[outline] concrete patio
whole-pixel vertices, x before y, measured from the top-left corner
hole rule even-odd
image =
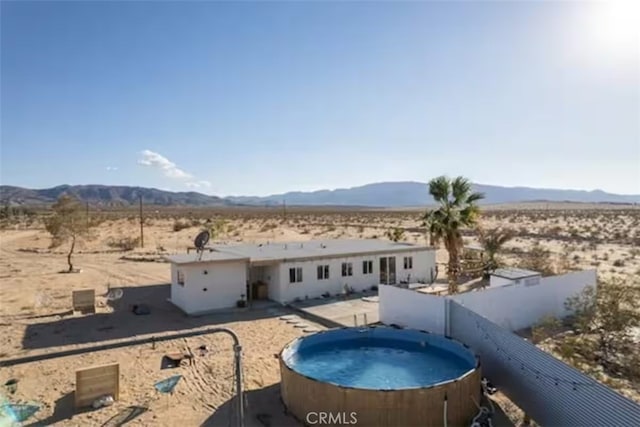
[[[377,293],[372,293],[352,295],[345,297],[324,298],[314,299],[297,302],[290,304],[290,307],[298,311],[311,320],[319,322],[329,327],[333,327],[354,326],[357,321],[357,325],[372,324],[379,322],[378,304],[378,298]]]

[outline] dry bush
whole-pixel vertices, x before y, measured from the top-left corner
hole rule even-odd
[[[551,254],[549,250],[543,248],[540,244],[536,242],[531,249],[523,254],[523,258],[518,262],[518,267],[539,272],[544,276],[554,275],[555,273],[551,259]]]
[[[538,323],[532,327],[532,339],[533,343],[538,343],[546,339],[556,335],[562,331],[563,326],[561,321],[557,318],[553,316],[544,316]]]
[[[107,243],[108,246],[112,248],[117,249],[124,251],[130,251],[140,246],[140,237],[123,237],[116,239],[110,239]]]
[[[187,229],[192,227],[193,225],[189,222],[178,219],[174,221],[173,226],[172,228],[174,232],[178,232],[184,229]]]
[[[563,353],[569,354],[573,351],[573,358],[580,357],[588,361],[594,362],[603,367],[607,373],[619,376],[621,372],[637,372],[633,367],[638,358],[637,352],[638,344],[637,339],[633,335],[634,328],[640,327],[640,279],[629,277],[628,279],[614,278],[600,282],[597,291],[592,287],[587,287],[580,293],[568,299],[565,304],[568,310],[574,313],[571,319],[572,326],[578,335],[570,340],[565,340]],[[633,379],[640,380],[640,376]]]

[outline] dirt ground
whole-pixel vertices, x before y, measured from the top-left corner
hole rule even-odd
[[[271,307],[195,318],[186,317],[165,300],[169,297],[169,266],[161,261],[164,254],[184,252],[205,224],[208,214],[201,212],[193,215],[150,215],[145,221],[145,247],[127,251],[115,249],[110,241],[139,235],[139,223],[135,216],[112,218],[101,223],[78,247],[73,259],[80,273],[62,274],[66,267],[66,246],[50,249],[50,238],[40,222],[18,223],[0,231],[0,360],[43,356],[41,360],[27,361],[0,369],[0,383],[17,378],[19,387],[10,400],[41,403],[43,409],[25,425],[103,426],[120,425],[129,416],[138,415],[126,425],[229,425],[233,400],[232,341],[224,335],[198,335],[200,331],[212,327],[229,327],[239,335],[244,348],[244,380],[251,423],[258,423],[256,416],[271,418],[271,425],[297,425],[283,414],[278,397],[279,368],[275,355],[290,341],[304,333],[277,318],[284,309]],[[517,237],[507,245],[505,259],[512,264],[536,242],[550,250],[555,268],[597,268],[602,275],[640,274],[640,209],[621,209],[614,207],[575,209],[564,206],[552,210],[547,207],[490,211],[482,218],[485,227],[504,226],[518,232]],[[408,210],[399,212],[288,212],[285,218],[280,212],[255,215],[247,212],[226,216],[216,213],[210,221],[224,224],[216,242],[296,241],[317,238],[382,238],[391,227],[404,227],[404,241],[425,243],[418,212]],[[76,368],[118,362],[121,370],[121,397],[113,406],[95,411],[73,412],[73,396]],[[72,289],[95,289],[98,305],[96,315],[70,314]],[[202,344],[210,350],[205,356],[196,356],[194,364],[173,369],[161,369],[162,355],[189,348],[194,352]],[[158,395],[153,386],[154,382],[176,374],[184,375],[174,394],[168,398]],[[174,334],[179,336],[175,339],[95,351],[91,347]],[[111,303],[104,298],[109,288],[124,288],[124,297]],[[131,305],[145,303],[151,308],[151,315],[137,316],[131,312]],[[179,231],[173,231],[177,217],[194,224]],[[55,358],[55,352],[75,351],[79,354]],[[437,262],[447,262],[446,252],[439,248]],[[473,243],[473,236],[466,236],[466,241]]]

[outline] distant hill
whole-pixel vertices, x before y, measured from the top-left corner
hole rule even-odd
[[[23,205],[48,204],[53,203],[62,194],[70,194],[89,203],[109,206],[136,205],[141,194],[144,203],[165,206],[216,206],[239,205],[281,205],[284,201],[289,205],[295,205],[389,207],[402,207],[426,205],[433,202],[428,193],[426,183],[414,182],[382,182],[352,188],[306,192],[293,192],[262,197],[244,196],[222,198],[194,192],[172,192],[149,188],[122,186],[82,185],[74,186],[64,185],[46,189],[31,189],[9,186],[0,186],[0,203],[7,203]],[[640,195],[621,195],[608,193],[598,190],[591,191],[571,190],[540,189],[524,187],[508,187],[474,184],[474,189],[487,195],[482,204],[500,204],[539,201],[560,202],[607,203],[640,203]]]
[[[383,182],[345,189],[327,190],[308,192],[293,192],[263,197],[228,197],[227,199],[237,203],[250,204],[280,204],[284,201],[291,205],[347,205],[393,207],[420,206],[434,202],[428,193],[427,183],[413,182]],[[485,193],[486,198],[481,202],[485,204],[497,204],[536,201],[563,202],[616,203],[640,203],[640,195],[620,195],[608,193],[598,190],[591,191],[571,190],[541,189],[522,187],[508,187],[474,184],[474,190]]]
[[[181,205],[188,206],[222,206],[232,203],[219,197],[206,195],[195,192],[173,192],[150,188],[124,186],[82,185],[73,186],[63,185],[45,189],[31,189],[9,186],[0,186],[0,202],[21,205],[31,205],[50,204],[56,201],[59,196],[63,194],[72,195],[81,200],[93,204],[109,206],[126,206],[138,203],[141,195],[144,204],[171,206]]]

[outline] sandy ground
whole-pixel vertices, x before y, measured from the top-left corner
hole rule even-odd
[[[107,243],[112,239],[138,235],[139,225],[134,218],[103,222],[79,248],[73,263],[83,271],[78,274],[60,274],[66,267],[65,247],[49,249],[50,239],[41,225],[19,226],[0,231],[0,360],[42,355],[69,350],[89,349],[93,346],[177,333],[187,334],[211,327],[229,327],[238,333],[243,344],[245,357],[244,367],[248,406],[254,424],[258,413],[272,417],[272,425],[296,425],[294,421],[284,416],[278,398],[279,369],[275,355],[288,342],[301,335],[301,331],[281,321],[273,308],[234,312],[194,319],[184,316],[167,302],[169,273],[168,263],[158,262],[163,254],[184,252],[200,229],[197,225],[174,233],[173,219],[149,218],[145,226],[145,248],[126,252],[112,249]],[[18,364],[0,369],[0,383],[12,378],[20,380],[12,401],[40,402],[43,406],[32,425],[117,425],[136,405],[146,409],[129,425],[229,425],[232,391],[232,352],[230,339],[221,335],[185,336],[153,345],[145,344]],[[506,261],[516,263],[519,251],[527,251],[535,241],[550,250],[556,267],[597,268],[603,275],[640,274],[640,255],[636,239],[640,239],[640,211],[598,210],[544,212],[523,210],[512,212],[497,211],[483,217],[485,227],[505,226],[518,232],[518,237],[507,245]],[[216,238],[219,242],[308,240],[315,238],[382,238],[390,227],[407,227],[402,240],[425,243],[417,213],[408,212],[289,214],[286,221],[277,216],[244,217],[236,216],[225,222],[225,232]],[[121,363],[121,399],[112,407],[78,413],[73,410],[74,373],[77,368],[113,362]],[[174,369],[160,369],[163,353],[193,349],[205,344],[210,350],[206,356],[197,356],[195,364]],[[72,289],[94,288],[98,297],[97,314],[84,316],[70,314]],[[178,373],[185,376],[170,399],[155,394],[153,383]],[[109,286],[124,288],[124,298],[109,304],[104,297]],[[148,303],[152,312],[149,316],[135,316],[129,311],[132,304]],[[438,262],[447,262],[446,252],[440,248],[437,253]]]
[[[0,380],[3,384],[10,378],[19,379],[17,392],[10,396],[12,401],[35,402],[44,405],[32,425],[118,425],[117,421],[128,414],[132,405],[149,409],[131,421],[131,425],[193,426],[200,425],[228,425],[233,393],[232,344],[231,338],[220,334],[197,336],[103,351],[90,351],[92,346],[174,334],[195,332],[212,327],[229,327],[238,334],[244,349],[244,384],[247,390],[247,404],[254,423],[256,412],[260,410],[282,424],[297,425],[283,415],[278,399],[279,368],[275,355],[290,341],[304,333],[278,318],[283,309],[267,308],[194,318],[186,317],[168,303],[168,263],[120,261],[121,253],[92,253],[103,250],[98,240],[84,245],[82,254],[76,256],[75,261],[82,272],[78,274],[59,274],[65,267],[65,255],[19,251],[23,249],[47,251],[48,239],[42,230],[4,231],[1,236],[0,290],[2,333],[0,337],[0,359],[50,354],[61,351],[87,349],[83,354],[18,364],[0,369]],[[76,368],[119,362],[121,371],[121,397],[115,405],[95,411],[73,412],[73,397]],[[71,289],[95,288],[97,296],[97,313],[92,315],[71,314]],[[160,369],[164,353],[185,351],[188,347],[197,354],[194,365],[171,369]],[[184,376],[174,395],[167,399],[154,391],[155,382],[176,374]],[[111,305],[102,295],[106,294],[108,282],[113,287],[124,287],[124,297]],[[135,316],[129,309],[132,304],[149,304],[152,313],[147,316]],[[200,357],[196,348],[205,344],[210,352]],[[112,232],[108,227],[102,236]]]

